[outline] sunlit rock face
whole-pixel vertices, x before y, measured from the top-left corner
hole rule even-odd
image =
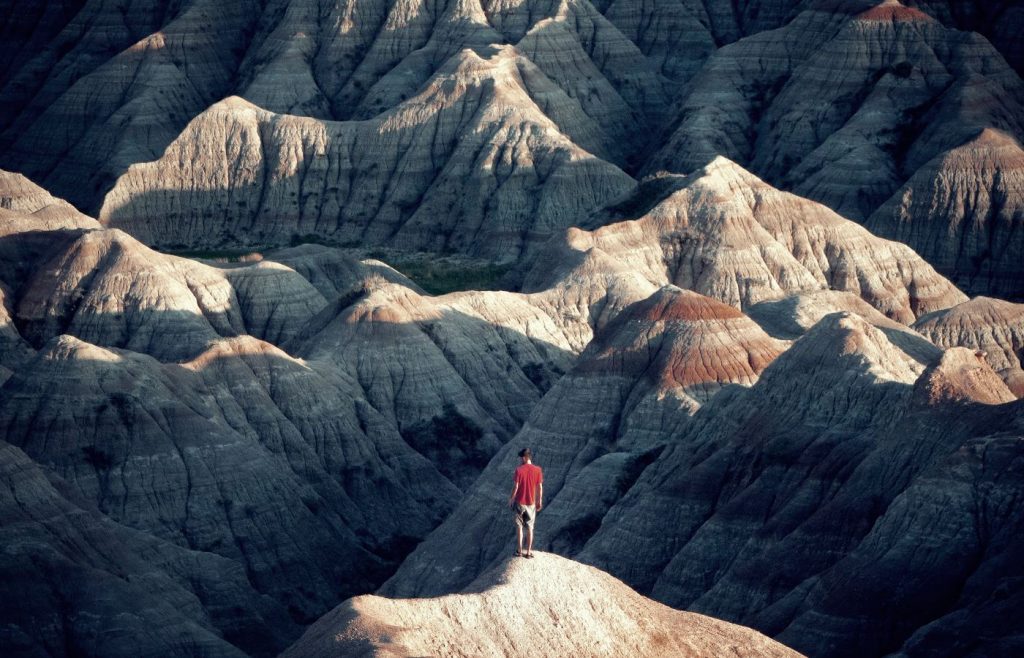
[[[637,219],[626,219],[632,195],[605,211],[604,226],[588,231],[572,229],[546,246],[525,274],[523,292],[469,291],[433,297],[380,261],[353,259],[334,248],[312,245],[269,251],[235,263],[194,260],[156,252],[122,230],[102,228],[28,186],[23,196],[40,198],[15,213],[0,244],[11,257],[2,268],[8,316],[0,420],[2,438],[61,479],[80,502],[119,525],[183,550],[210,553],[244,570],[248,588],[289,620],[271,623],[277,648],[345,597],[377,588],[422,538],[426,539],[384,590],[444,593],[463,586],[505,554],[506,536],[493,530],[506,516],[501,500],[517,449],[530,444],[545,461],[553,504],[545,511],[546,547],[568,555],[589,555],[608,529],[603,526],[672,447],[745,386],[758,391],[760,378],[842,309],[874,339],[849,341],[850,349],[867,349],[889,376],[909,385],[941,351],[901,323],[966,299],[907,248],[878,239],[821,205],[778,191],[723,158],[692,177],[667,177]],[[844,393],[842,377],[826,385],[828,400],[789,374],[772,410],[791,404],[829,411],[810,424],[828,427],[868,415],[840,405],[871,404],[877,389],[860,386]],[[933,406],[1003,400],[1007,390],[980,394],[999,379],[982,365],[962,359],[945,364],[964,373],[934,378],[921,397]],[[667,567],[637,557],[634,572],[598,557],[587,558],[651,593],[650,580]],[[201,611],[230,645],[240,647],[204,601]],[[446,564],[448,577],[437,580],[438,563]]]
[[[35,229],[42,230],[55,228],[96,227],[95,221],[79,212],[70,204],[62,199],[58,199],[20,174],[7,171],[0,171],[0,210],[4,211],[5,224],[18,223],[17,215],[27,216]],[[12,232],[12,227],[4,226],[4,234]],[[26,221],[21,224],[27,229],[29,225]]]
[[[598,654],[697,657],[727,654],[744,657],[795,657],[800,655],[750,629],[691,613],[677,611],[643,597],[618,580],[597,569],[552,554],[537,552],[533,560],[506,558],[460,593],[432,599],[394,600],[378,596],[353,597],[319,620],[283,656],[290,658],[345,655],[388,656],[440,655],[461,656],[499,655],[510,656],[557,656]]]
[[[590,232],[571,228],[561,240],[553,240],[524,284],[527,289],[546,287],[577,260],[601,257],[618,262],[655,285],[671,283],[743,308],[793,292],[831,289],[852,292],[885,315],[905,323],[926,312],[965,301],[965,296],[903,244],[882,240],[824,206],[774,188],[725,158],[720,158],[686,178],[679,177],[672,190],[639,217],[614,222]]]
[[[167,10],[166,26],[133,42],[127,40],[135,25],[100,36],[77,20],[113,20],[104,7],[88,5],[55,42],[80,41],[84,53],[112,46],[122,51],[100,64],[62,54],[57,44],[24,67],[22,82],[12,81],[7,93],[21,102],[12,103],[6,134],[20,167],[90,210],[122,208],[128,200],[123,190],[104,203],[103,196],[130,165],[158,159],[172,142],[196,140],[195,130],[181,130],[233,92],[271,113],[311,118],[299,132],[325,133],[338,150],[316,165],[309,147],[317,135],[292,135],[283,145],[270,138],[266,155],[245,160],[269,174],[253,184],[248,208],[227,207],[246,218],[245,227],[228,224],[209,235],[170,220],[172,236],[157,235],[193,246],[246,239],[281,245],[298,230],[337,240],[480,252],[484,239],[474,240],[469,232],[499,239],[487,256],[512,259],[523,241],[535,241],[624,190],[632,181],[618,169],[651,137],[648,128],[667,119],[669,83],[639,49],[588,3],[554,3],[525,13],[516,8],[455,1],[431,8],[413,2],[347,3],[325,11],[311,3],[295,1],[261,9],[251,6],[225,8],[211,2],[192,2]],[[237,165],[216,129],[193,145],[209,170]],[[149,240],[152,213],[181,210],[182,199],[137,205],[121,212],[139,216],[139,235]],[[285,189],[280,200],[255,188],[272,183],[274,171],[307,190],[293,200]],[[48,75],[34,96],[22,97],[24,85],[39,87],[36,77],[54,59],[68,64],[66,75]],[[205,189],[203,172],[184,170],[174,174],[186,195]],[[409,219],[422,204],[422,214],[454,215],[446,232]],[[272,226],[297,203],[302,209],[302,226]],[[327,179],[303,183],[304,171],[322,166]],[[214,22],[224,37],[211,41],[203,30]],[[262,211],[263,231],[247,230]],[[202,213],[221,199],[192,204]],[[314,186],[330,199],[308,198]],[[219,124],[215,118],[199,125],[208,130]],[[128,191],[139,195],[142,185],[134,181]],[[352,120],[354,125],[335,126],[332,120]],[[83,110],[82,97],[98,97]],[[392,236],[406,223],[408,236]],[[56,135],[52,126],[67,123]]]
[[[949,309],[924,316],[914,325],[915,329],[938,345],[945,347],[965,347],[975,349],[1000,377],[1017,397],[1024,396],[1024,373],[1021,366],[1024,355],[1024,306],[992,298],[979,297]]]
[[[35,468],[60,479],[60,488],[103,527],[77,542],[125,542],[106,563],[68,557],[66,588],[49,585],[50,571],[29,571],[5,582],[73,600],[73,609],[61,608],[41,593],[31,608],[56,626],[35,629],[21,616],[7,646],[53,646],[60,634],[82,650],[128,656],[176,637],[169,653],[275,654],[308,623],[349,595],[373,590],[409,550],[448,513],[460,493],[567,365],[580,329],[566,329],[513,293],[468,293],[438,304],[404,276],[378,261],[359,262],[331,248],[310,245],[282,250],[256,262],[205,263],[155,252],[126,234],[77,215],[59,216],[65,205],[43,196],[22,212],[6,211],[3,269],[2,392],[0,396],[0,437]],[[88,624],[81,614],[105,606],[111,616],[134,611],[133,587],[115,587],[109,600],[95,600],[116,560],[127,575],[149,559],[197,564],[165,567],[127,635],[117,639],[103,623]],[[394,362],[393,329],[420,331],[433,350]],[[407,302],[409,314],[379,325],[361,309],[360,299],[379,303],[388,296]],[[33,516],[16,526],[40,550],[58,550],[65,534],[41,526]],[[386,363],[428,374],[420,384],[403,374],[394,387],[381,386]],[[185,606],[164,628],[142,631],[168,602]],[[21,505],[35,486],[20,477],[11,484],[12,500]],[[339,346],[353,337],[331,325],[340,314],[355,334],[377,338]],[[29,553],[18,553],[12,571],[22,568]],[[231,575],[205,575],[199,569],[221,568]]]
[[[319,235],[340,243],[459,251],[501,260],[513,260],[536,240],[633,186],[633,180],[616,167],[589,154],[561,134],[555,124],[536,109],[525,90],[523,76],[544,76],[523,59],[523,70],[510,48],[486,58],[465,50],[420,93],[391,112],[364,122],[325,123],[317,120],[273,115],[236,98],[222,102],[198,117],[157,163],[133,167],[108,195],[99,217],[105,224],[123,228],[147,242],[164,246],[286,243],[296,236]]]
[[[668,286],[623,310],[611,323],[599,330],[572,370],[560,379],[537,406],[515,438],[493,459],[456,512],[423,546],[447,547],[447,584],[464,586],[485,566],[505,555],[508,536],[486,530],[508,515],[502,504],[519,449],[530,446],[545,469],[545,492],[557,493],[563,487],[572,490],[565,503],[544,512],[552,547],[562,553],[577,550],[594,525],[664,445],[667,438],[684,426],[695,411],[729,383],[750,384],[787,345],[768,336],[738,310],[695,293]],[[397,578],[396,594],[422,593],[409,584],[434,577],[429,557],[421,563],[414,555]],[[471,544],[452,544],[452,538],[460,532],[479,538]],[[432,584],[424,591],[441,592],[448,585]]]
[[[892,1],[868,9],[869,3],[823,3],[808,8],[779,30],[756,34],[716,51],[696,75],[680,103],[680,121],[666,145],[645,165],[645,171],[692,172],[720,154],[731,158],[773,184],[821,202],[846,217],[863,222],[883,236],[908,242],[941,271],[966,283],[973,280],[972,291],[1003,294],[1021,278],[1009,272],[1003,281],[997,280],[1017,249],[1007,227],[1018,221],[1012,210],[1002,211],[1002,189],[1016,189],[1012,162],[990,165],[992,158],[1014,160],[1012,154],[963,153],[982,130],[999,131],[1012,141],[1024,137],[1024,84],[998,51],[980,35],[951,28],[921,10]],[[925,235],[957,223],[957,209],[966,207],[967,224],[980,215],[964,241],[930,239]],[[902,186],[917,190],[913,210],[905,209],[901,218],[892,205],[910,204]],[[993,181],[991,171],[1007,166],[1009,181]],[[989,233],[995,236],[994,249],[976,238]],[[958,243],[964,246],[953,256],[943,252]],[[1006,244],[1007,262],[999,264]],[[885,226],[902,223],[899,230]]]

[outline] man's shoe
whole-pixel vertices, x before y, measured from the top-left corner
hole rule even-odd
[[[535,556],[531,553],[528,553],[523,556],[526,558],[532,558]]]

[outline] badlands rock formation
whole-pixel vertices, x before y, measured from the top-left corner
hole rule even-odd
[[[20,174],[0,170],[0,210],[5,211],[5,224],[14,222],[17,215],[30,215],[33,222],[40,229],[67,227],[98,227],[95,221],[78,212],[73,206],[62,199],[58,199]],[[4,227],[4,234],[12,230]]]
[[[283,658],[351,656],[418,656],[422,655],[471,656],[675,656],[691,658],[727,655],[795,657],[799,654],[751,630],[695,614],[677,611],[640,596],[623,583],[598,570],[551,554],[538,552],[533,560],[507,558],[460,593],[432,599],[393,600],[377,596],[360,596],[347,601],[314,624],[296,644],[283,654]]]
[[[4,548],[0,560],[4,595],[0,600],[0,615],[4,621],[0,642],[6,656],[66,655],[71,648],[80,655],[137,656],[142,646],[169,656],[220,656],[269,655],[296,631],[284,608],[254,590],[240,564],[207,552],[190,550],[113,522],[80,498],[66,482],[36,464],[20,450],[0,440],[0,539]]]
[[[509,475],[519,449],[530,445],[545,468],[545,491],[556,492],[575,483],[565,506],[544,511],[546,525],[561,528],[551,546],[562,553],[577,551],[608,510],[664,446],[667,438],[682,428],[697,409],[728,383],[751,384],[786,345],[769,337],[739,311],[714,300],[669,286],[622,311],[614,321],[598,332],[571,372],[560,379],[534,410],[517,436],[494,458],[476,482],[466,500],[452,518],[450,529],[433,534],[423,545],[427,555],[447,542],[449,558],[445,560],[446,585],[426,588],[425,593],[440,594],[449,585],[462,588],[494,560],[506,555],[508,514],[503,504],[510,490]],[[400,595],[424,593],[404,582],[420,577],[419,568],[433,569],[414,560],[407,565],[416,573],[398,578],[401,589],[383,591]],[[475,542],[451,545],[450,531],[479,539]],[[607,487],[594,486],[599,482],[609,483]]]
[[[0,411],[0,435],[66,480],[74,492],[114,520],[184,547],[221,555],[242,566],[255,589],[279,599],[297,621],[308,621],[338,601],[339,594],[366,591],[389,570],[388,563],[401,557],[404,545],[439,522],[445,501],[458,493],[423,457],[413,452],[390,426],[364,402],[342,394],[323,377],[273,347],[247,337],[215,345],[193,362],[163,365],[145,355],[97,347],[67,335],[48,341],[38,355],[6,380]]]
[[[1024,112],[1019,8],[1012,2],[857,0],[536,1],[270,0],[266,2],[65,0],[0,10],[0,163],[0,278],[0,653],[7,655],[272,655],[292,644],[315,619],[354,596],[312,628],[294,652],[333,652],[338,634],[368,653],[515,652],[522,627],[495,610],[519,607],[526,594],[543,600],[538,621],[553,652],[683,652],[785,652],[756,633],[645,601],[612,577],[665,604],[745,624],[813,656],[1021,656],[1024,421],[1021,312],[1021,288]],[[507,289],[432,296],[387,264],[347,252],[379,246],[501,262]],[[595,565],[613,576],[551,556],[508,563],[511,528],[505,503],[516,452],[528,444],[547,473],[547,502],[539,522],[539,547]],[[254,252],[239,262],[192,259],[153,250],[160,249]],[[379,595],[445,597],[412,601],[364,597],[386,582]],[[574,607],[575,593],[608,605]]]
[[[854,314],[827,315],[767,368],[751,389],[727,388],[683,423],[662,423],[661,448],[645,454],[608,441],[588,451],[563,451],[567,428],[580,427],[596,406],[574,418],[561,417],[561,433],[531,431],[534,420],[496,457],[459,508],[406,561],[381,592],[391,596],[428,595],[461,588],[508,549],[512,528],[502,504],[518,446],[529,443],[546,471],[545,508],[539,519],[540,544],[607,570],[658,600],[753,626],[808,654],[835,656],[880,655],[902,649],[909,655],[946,655],[941,639],[962,633],[958,642],[976,642],[998,656],[1020,643],[998,590],[1014,601],[1021,595],[1004,565],[1019,548],[1020,511],[1011,501],[1021,494],[1021,408],[999,378],[970,350],[942,356],[936,348],[928,367]],[[479,538],[479,544],[462,549],[453,537],[465,531]]]
[[[1020,137],[1024,84],[989,43],[977,35],[952,30],[920,11],[890,0],[857,14],[856,3],[840,3],[842,10],[828,4],[806,10],[780,30],[759,34],[717,51],[692,82],[693,88],[681,103],[681,124],[647,169],[687,172],[722,154],[735,160],[772,182],[824,203],[847,217],[863,220],[929,159],[974,137],[983,128],[992,127]]]
[[[150,0],[119,13],[99,0],[61,8],[7,22],[15,70],[2,85],[4,164],[27,173],[149,244],[203,246],[283,244],[310,234],[339,243],[384,244],[401,248],[458,251],[508,261],[632,187],[628,172],[691,171],[724,154],[772,182],[823,202],[845,216],[863,221],[904,184],[928,188],[939,179],[931,164],[984,129],[1001,130],[1012,140],[1024,136],[1024,86],[996,49],[980,36],[953,28],[980,29],[1012,56],[1014,40],[1001,37],[1019,14],[1013,7],[919,2],[920,9],[891,0],[812,3],[693,1],[671,6],[588,2],[544,3],[525,12],[502,4],[450,1],[428,11],[411,0],[323,6],[303,0],[227,8],[207,0],[172,5]],[[972,290],[1002,294],[1016,277],[995,266],[980,280],[963,262],[952,268],[924,242],[920,250],[958,279],[973,278]],[[979,181],[948,190],[948,204],[994,214],[989,224],[1003,223],[997,192],[988,203],[974,202],[970,187],[992,187],[990,172],[964,170]],[[920,236],[942,221],[940,206],[916,207],[912,232]],[[998,235],[991,246],[965,244],[965,263],[1004,252]],[[652,157],[661,129],[673,135]]]
[[[792,292],[830,289],[852,292],[886,315],[907,324],[923,313],[965,301],[965,296],[903,244],[881,240],[820,204],[777,190],[725,158],[719,158],[687,178],[679,177],[671,192],[636,219],[621,221],[590,231],[569,229],[562,240],[553,240],[523,284],[526,290],[546,288],[581,260],[598,259],[614,260],[656,285],[668,283],[694,290],[742,309]]]
[[[216,105],[192,122],[158,162],[133,167],[110,192],[99,215],[104,224],[124,228],[149,243],[163,245],[281,244],[298,235],[317,234],[341,243],[462,251],[501,260],[514,260],[524,249],[609,198],[631,189],[633,182],[623,171],[587,153],[561,134],[557,125],[538,110],[526,90],[531,84],[557,100],[558,90],[537,68],[508,48],[482,56],[468,49],[458,54],[419,93],[392,111],[363,122],[334,123],[274,115],[235,97]],[[585,115],[571,119],[586,124]]]
[[[990,293],[1004,297],[1021,298],[1024,294],[1024,175],[1024,151],[1015,139],[996,130],[986,129],[973,140],[928,162],[898,191],[867,220],[866,226],[878,235],[910,245],[940,272],[954,281],[964,290]]]
[[[519,321],[536,339],[483,320],[516,308],[497,301],[510,293],[485,293],[445,307],[417,294],[415,285],[382,263],[353,261],[330,248],[308,246],[278,251],[275,260],[216,266],[153,252],[126,234],[71,217],[55,228],[43,209],[32,215],[6,211],[2,275],[4,299],[0,435],[61,481],[80,506],[121,524],[100,538],[134,529],[142,560],[154,551],[198,551],[241,575],[239,605],[248,597],[276,610],[267,630],[239,640],[233,627],[265,622],[219,617],[223,598],[203,594],[183,620],[199,619],[204,630],[181,636],[182,653],[194,642],[267,654],[347,595],[373,590],[422,536],[438,523],[460,494],[452,480],[465,487],[565,366],[567,352],[543,339],[567,343],[551,318],[521,302]],[[419,317],[433,353],[390,362],[394,334],[380,321],[387,295],[404,300]],[[95,651],[131,654],[164,641],[141,632]],[[133,596],[112,595],[109,614],[131,609]],[[308,361],[291,355],[268,340],[321,354]],[[71,611],[48,610],[58,626],[72,624]],[[408,369],[387,384],[381,363]],[[28,635],[48,647],[55,641],[50,630]],[[331,324],[353,304],[349,320]],[[102,587],[82,574],[85,588]],[[460,446],[447,441],[458,428]],[[14,498],[30,495],[16,486]],[[82,597],[81,612],[93,605]],[[360,341],[346,351],[345,340]]]
[[[1011,272],[1004,281],[994,280],[985,268],[987,260],[1000,258],[1008,235],[998,235],[1014,215],[1002,211],[999,193],[975,199],[972,189],[994,190],[990,165],[986,170],[984,157],[959,169],[954,189],[940,181],[939,164],[947,158],[963,159],[966,155],[947,153],[991,128],[1019,141],[1024,135],[1024,85],[998,52],[979,35],[950,29],[921,11],[889,0],[858,14],[868,3],[821,3],[806,9],[780,30],[757,34],[714,52],[694,79],[680,106],[680,121],[666,145],[645,165],[645,171],[692,171],[719,155],[731,158],[776,185],[823,203],[845,216],[863,222],[905,184],[918,190],[912,229],[907,213],[901,226],[890,209],[873,219],[873,229],[885,236],[904,240],[912,233],[922,236],[947,225],[947,210],[968,205],[969,234],[994,234],[994,242],[944,239],[940,247],[929,247],[927,238],[911,242],[925,258],[959,280],[977,280],[973,291],[1006,294],[1007,281],[1021,278]],[[948,189],[945,203],[929,203],[931,186]],[[960,262],[951,262],[941,251],[959,244]]]
[[[181,3],[147,0],[120,5],[95,0],[75,3],[81,8],[61,27],[44,23],[41,32],[57,33],[38,52],[21,54],[24,64],[5,79],[2,94],[4,99],[3,128],[4,166],[18,169],[93,214],[96,202],[116,177],[132,163],[156,159],[193,116],[230,93],[240,63],[259,19],[259,3],[250,1],[228,5],[210,0],[192,0]],[[4,16],[13,23],[22,12],[11,11]]]
[[[1024,72],[1024,46],[1019,39],[1019,35],[1024,27],[1024,7],[1012,0],[965,1],[961,0],[907,0],[906,5],[920,9],[941,20],[946,24],[964,30],[976,31],[984,35],[1019,73]]]
[[[940,350],[895,321],[959,302],[964,298],[907,249],[877,239],[823,207],[776,190],[724,159],[694,177],[670,179],[641,218],[567,233],[584,247],[554,241],[528,274],[526,292],[463,292],[432,298],[403,276],[377,261],[354,261],[332,248],[310,245],[270,252],[254,262],[206,263],[154,252],[118,229],[102,229],[74,213],[50,228],[45,218],[11,211],[2,270],[8,316],[0,436],[61,479],[83,505],[164,545],[212,554],[242,569],[250,589],[288,613],[289,623],[273,623],[275,637],[286,638],[347,595],[370,591],[470,492],[449,522],[473,542],[452,542],[448,524],[431,535],[387,587],[461,589],[504,553],[502,503],[512,454],[529,443],[544,462],[557,503],[545,512],[550,547],[567,554],[586,554],[610,516],[672,444],[735,387],[755,385],[765,368],[829,311],[849,308],[883,330],[913,378]],[[956,391],[989,387],[992,379],[973,372],[938,380],[929,393],[943,404],[960,404]],[[693,274],[685,283],[722,296],[722,302],[672,285],[670,275],[706,257],[714,275]],[[440,584],[420,560],[443,544],[449,572]],[[774,277],[757,283],[746,254]],[[46,208],[64,206],[23,185]],[[647,579],[658,575],[640,556],[636,567]],[[746,291],[742,297],[716,282],[732,280]],[[741,312],[749,308],[775,339]],[[793,404],[810,404],[816,395],[802,393]],[[902,263],[885,262],[885,253],[900,254]],[[227,642],[239,646],[216,621]]]
[[[1024,397],[1024,373],[1021,368],[1024,357],[1024,306],[991,298],[979,297],[955,307],[924,316],[913,327],[937,345],[944,347],[964,346],[982,352],[985,360],[1004,381],[1013,393],[1019,397]]]
[[[661,117],[668,108],[665,80],[641,52],[587,2],[553,3],[526,14],[474,2],[449,2],[429,10],[416,2],[337,4],[332,7],[301,1],[275,3],[263,10],[252,3],[229,8],[208,0],[197,0],[174,7],[148,1],[137,13],[160,17],[164,24],[149,36],[138,35],[133,42],[135,12],[122,20],[99,2],[90,2],[51,45],[6,86],[5,95],[13,99],[5,139],[15,150],[10,159],[93,211],[110,185],[132,163],[156,159],[189,121],[218,100],[235,93],[271,111],[323,119],[367,119],[399,105],[432,84],[441,84],[468,48],[484,54],[494,44],[521,44],[547,71],[529,66],[530,101],[515,108],[525,114],[509,119],[512,124],[528,123],[536,105],[588,147],[595,139],[611,145],[619,158],[643,145],[642,129],[649,115]],[[86,53],[114,48],[101,63],[61,52],[61,44],[77,42]],[[112,35],[100,35],[77,20],[120,23]],[[65,115],[82,117],[57,137],[47,131]],[[462,167],[472,167],[477,159],[472,152],[460,156]],[[99,96],[85,111],[78,109],[82,96]],[[506,145],[510,156],[521,132],[515,129]],[[66,75],[39,74],[55,63]],[[421,156],[437,167],[437,152]],[[210,25],[217,25],[217,40],[207,34]],[[74,173],[91,183],[84,190]],[[450,146],[439,141],[433,150]],[[492,81],[501,86],[503,74]]]

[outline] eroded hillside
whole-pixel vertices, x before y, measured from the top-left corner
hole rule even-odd
[[[1015,3],[866,0],[505,1],[501,0],[71,0],[2,6],[0,14],[0,330],[0,653],[17,656],[506,654],[522,655],[523,616],[539,615],[549,654],[904,656],[1014,656],[1024,653],[1019,624],[1024,486],[1024,271],[1024,88],[1019,33],[1024,17]],[[514,533],[506,505],[515,454],[528,445],[545,471],[545,505],[538,522],[539,559],[510,558]]]

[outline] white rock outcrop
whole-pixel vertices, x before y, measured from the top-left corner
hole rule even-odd
[[[342,655],[393,656],[445,655],[454,657],[489,656],[523,657],[672,656],[691,658],[708,658],[727,654],[740,657],[794,657],[801,655],[751,630],[696,614],[674,610],[639,595],[622,582],[594,568],[549,553],[537,552],[534,559],[507,558],[460,593],[429,599],[390,599],[378,596],[361,596],[347,601],[315,623],[299,641],[282,654],[282,658],[310,658]]]

